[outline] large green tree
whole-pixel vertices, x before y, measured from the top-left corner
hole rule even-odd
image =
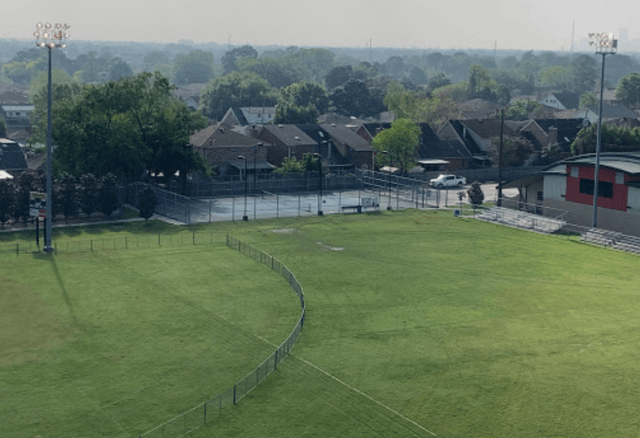
[[[133,71],[131,67],[125,60],[119,59],[114,59],[110,67],[107,75],[107,79],[112,81],[116,81],[124,77],[128,77],[133,76]]]
[[[396,118],[404,118],[409,119],[415,123],[427,123],[435,129],[444,121],[451,118],[455,118],[459,116],[458,107],[458,103],[446,95],[440,95],[439,91],[443,91],[448,87],[440,87],[431,96],[418,91],[406,90],[401,84],[396,81],[392,81],[387,88],[384,102],[388,109],[393,112]]]
[[[255,73],[249,72],[234,72],[229,74],[215,79],[207,84],[201,92],[200,109],[204,115],[217,120],[221,119],[230,107],[241,106],[272,106],[277,102],[278,93],[266,80]]]
[[[210,52],[199,50],[195,50],[184,54],[178,55],[173,65],[173,83],[180,86],[195,83],[208,83],[214,76],[214,55]]]
[[[610,126],[603,123],[601,143],[602,151],[611,152],[638,152],[640,149],[640,128],[636,128],[630,129],[623,127]],[[577,155],[595,152],[597,140],[597,124],[594,123],[580,131],[571,145],[571,150],[574,155]]]
[[[167,78],[157,72],[141,74],[102,84],[86,85],[71,84],[54,87],[53,128],[53,140],[55,145],[54,164],[56,172],[66,172],[76,177],[89,172],[99,177],[111,172],[131,180],[138,179],[146,171],[171,177],[179,170],[183,173],[196,170],[207,172],[207,168],[202,158],[184,147],[188,142],[188,131],[206,126],[206,120],[198,113],[193,113],[181,102],[171,94],[172,88]],[[35,99],[35,109],[36,130],[33,141],[43,142],[46,134],[46,92],[42,91]]]
[[[630,73],[621,78],[616,87],[615,91],[616,99],[620,100],[623,104],[637,108],[640,108],[640,73]]]
[[[596,84],[598,74],[596,61],[590,55],[581,55],[572,61],[569,67],[569,71],[571,78],[571,91],[581,93],[593,90]]]
[[[364,117],[372,116],[379,113],[385,109],[382,99],[376,98],[370,91],[364,81],[352,79],[332,91],[330,99],[337,113],[347,116]]]
[[[293,84],[285,88],[281,91],[280,98],[278,102],[274,121],[275,123],[294,124],[315,123],[319,115],[327,112],[329,104],[329,99],[326,91],[321,85],[311,82],[303,82]]]
[[[377,160],[379,165],[388,165],[400,168],[400,172],[406,172],[412,168],[415,164],[415,154],[420,142],[420,128],[409,119],[397,119],[392,124],[391,128],[379,132],[373,139],[373,147],[376,152]]]
[[[224,54],[222,58],[222,62],[224,74],[228,74],[239,70],[239,66],[238,61],[246,57],[257,59],[258,57],[258,53],[251,45],[245,45],[240,47],[234,48],[228,51]]]

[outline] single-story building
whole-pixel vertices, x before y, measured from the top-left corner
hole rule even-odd
[[[503,184],[504,188],[519,188],[519,200],[528,204],[565,212],[564,219],[567,223],[588,227],[592,226],[595,162],[596,158],[595,154],[586,154],[565,159],[548,166],[538,174],[525,177]],[[598,183],[598,195],[597,227],[632,235],[640,236],[640,153],[628,152],[626,153],[601,153]]]

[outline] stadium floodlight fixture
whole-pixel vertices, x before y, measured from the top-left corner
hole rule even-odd
[[[34,34],[36,46],[48,49],[48,100],[46,148],[47,157],[46,160],[46,205],[44,251],[50,253],[55,251],[51,244],[52,234],[53,206],[53,196],[52,155],[53,154],[52,139],[52,54],[53,48],[66,48],[65,40],[70,36],[66,32],[70,26],[66,24],[57,23],[53,25],[49,23],[44,24],[38,22]]]
[[[599,190],[599,173],[601,146],[602,124],[603,101],[605,66],[605,59],[606,55],[611,55],[615,54],[617,50],[618,42],[612,33],[602,33],[592,33],[588,34],[591,39],[590,44],[596,47],[596,54],[602,54],[602,64],[600,84],[600,94],[597,129],[596,150],[594,176],[593,201],[592,222],[592,227],[597,228],[597,206]]]
[[[43,24],[40,22],[36,24],[36,30],[33,35],[36,39],[36,46],[41,47],[46,47],[50,49],[57,48],[65,48],[66,46],[65,41],[69,36],[66,31],[71,27],[66,24],[56,23],[53,25],[49,23]]]
[[[603,32],[599,33],[589,33],[588,35],[591,40],[590,40],[589,44],[596,47],[596,54],[615,54],[617,50],[618,40],[614,38],[613,33],[606,33]]]

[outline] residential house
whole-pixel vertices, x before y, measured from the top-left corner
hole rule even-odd
[[[18,86],[5,86],[0,88],[0,118],[4,118],[7,132],[7,137],[20,143],[25,144],[27,139],[31,137],[32,130],[31,125],[30,115],[34,110],[35,106],[29,103],[26,88]]]
[[[304,154],[318,152],[319,148],[318,143],[310,137],[296,125],[284,124],[275,125],[273,124],[267,124],[258,129],[255,137],[272,146],[268,150],[267,158],[270,163],[280,167],[286,158],[295,158],[300,161]]]
[[[556,110],[564,110],[575,109],[579,108],[580,93],[564,92],[552,92],[543,96],[538,102],[542,105],[546,107],[552,108]]]
[[[276,107],[239,107],[235,108],[229,108],[223,117],[221,123],[232,126],[265,125],[263,124],[272,123],[275,116]]]
[[[602,118],[603,122],[618,119],[637,119],[638,117],[635,112],[623,105],[613,105],[603,104]],[[585,117],[591,123],[598,123],[599,105],[587,107]]]
[[[368,168],[373,159],[373,149],[370,142],[364,138],[348,126],[336,124],[321,124],[320,127],[328,136],[328,144],[334,146],[343,158],[347,160],[355,168]],[[329,148],[329,155],[331,152],[331,148]]]
[[[211,166],[215,167],[219,175],[223,176],[240,174],[244,172],[245,164],[249,173],[255,171],[259,173],[269,172],[275,167],[267,162],[268,148],[272,146],[259,139],[240,134],[232,130],[230,126],[222,124],[215,124],[196,132],[190,136],[190,144],[195,151],[203,156]]]
[[[0,170],[2,170],[13,175],[17,173],[20,173],[28,169],[28,167],[24,153],[22,149],[18,143],[12,140],[5,138],[0,138]]]
[[[427,123],[423,123],[418,125],[421,129],[420,144],[417,153],[417,163],[426,171],[435,171],[440,170],[455,171],[471,167],[473,162],[473,156],[465,146],[463,142],[452,140],[444,140],[440,139],[434,130]]]
[[[198,109],[200,101],[200,93],[206,84],[199,83],[195,83],[180,87],[179,87],[172,92],[173,95],[185,103],[188,107],[194,111]]]

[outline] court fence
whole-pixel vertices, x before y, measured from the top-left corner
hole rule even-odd
[[[429,186],[427,181],[388,173],[360,170],[353,176],[346,176],[323,178],[322,190],[318,190],[320,186],[317,177],[312,179],[316,186],[297,186],[290,181],[299,181],[294,179],[287,180],[287,185],[278,187],[277,191],[261,190],[248,190],[247,194],[223,194],[218,190],[214,196],[206,197],[191,197],[180,195],[157,186],[151,186],[159,202],[155,213],[186,224],[225,221],[249,220],[369,211],[383,209],[422,209],[454,206],[459,203],[458,192],[467,192],[465,188],[436,189]],[[140,194],[148,185],[141,183],[133,183],[127,187],[127,202],[137,206]],[[310,181],[301,177],[300,182]]]
[[[139,438],[145,437],[152,438],[178,438],[212,422],[218,417],[223,409],[237,404],[244,397],[272,373],[277,370],[278,365],[289,355],[303,328],[306,313],[303,290],[300,284],[295,277],[280,261],[268,254],[245,243],[231,236],[227,235],[226,243],[229,248],[234,249],[272,269],[287,281],[300,300],[301,308],[301,316],[290,334],[282,344],[266,359],[259,366],[230,388],[211,399],[158,426],[151,430],[140,435]]]

